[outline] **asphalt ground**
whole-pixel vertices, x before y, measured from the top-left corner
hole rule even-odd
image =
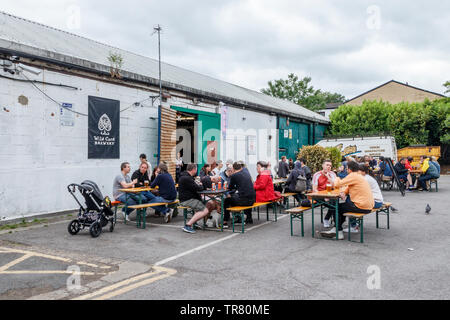
[[[183,218],[180,214],[169,224],[163,224],[163,218],[150,215],[147,220],[147,230],[137,229],[133,221],[125,225],[120,219],[113,233],[106,230],[94,240],[86,229],[74,237],[67,232],[68,221],[59,221],[23,230],[0,233],[0,299],[87,299],[204,300],[319,299],[448,299],[450,295],[450,231],[450,175],[439,178],[439,192],[410,192],[404,197],[397,191],[383,191],[385,201],[391,202],[397,211],[390,214],[390,230],[376,229],[374,213],[364,219],[364,243],[359,243],[359,234],[352,234],[352,240],[335,241],[311,236],[311,213],[305,213],[305,237],[300,237],[300,222],[295,223],[295,237],[291,237],[289,215],[280,215],[277,222],[267,222],[263,213],[259,222],[253,215],[254,224],[246,226],[246,234],[199,230],[195,235],[182,232]],[[74,278],[73,267],[79,267],[79,287],[67,287],[69,277]],[[321,229],[319,209],[315,216],[315,229]],[[432,207],[430,215],[424,214],[427,203]],[[385,217],[381,216],[381,226],[385,228]]]

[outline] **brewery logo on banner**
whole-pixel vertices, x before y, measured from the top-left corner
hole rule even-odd
[[[88,113],[89,117],[88,140],[88,159],[120,159],[120,101],[97,97],[89,96],[89,108]]]

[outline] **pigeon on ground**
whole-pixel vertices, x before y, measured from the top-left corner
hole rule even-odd
[[[431,210],[431,208],[429,204],[427,204],[425,211],[426,214],[429,214]]]
[[[391,207],[392,212],[396,212],[399,210],[397,209],[392,206]]]

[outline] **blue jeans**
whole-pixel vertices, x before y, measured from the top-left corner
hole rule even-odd
[[[148,191],[146,191],[141,193],[143,203],[165,203],[169,202],[167,201],[161,197],[157,196],[156,196],[152,193]],[[165,206],[160,206],[156,207],[153,207],[154,210],[159,212],[164,215],[168,212],[169,209]]]
[[[125,204],[126,203],[128,207],[129,206],[138,204],[138,201],[134,199],[129,195],[124,194],[120,196],[116,199],[116,200],[121,202]],[[130,209],[128,208],[126,212],[127,216],[128,215],[135,209]],[[124,211],[125,211],[125,207],[121,210]]]
[[[434,176],[429,174],[425,174],[427,175],[421,175],[418,180],[419,182],[420,187],[425,190],[427,190],[426,181],[433,179],[437,179],[438,178]]]
[[[375,201],[374,209],[378,209],[382,207],[383,206],[383,202],[379,202]]]

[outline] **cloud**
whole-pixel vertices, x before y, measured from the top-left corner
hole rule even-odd
[[[404,0],[394,1],[381,0],[377,1],[304,1],[234,0],[226,1],[196,0],[146,1],[130,0],[123,2],[76,0],[49,1],[41,0],[38,7],[30,0],[18,0],[2,3],[2,9],[13,14],[76,33],[98,41],[143,55],[157,58],[157,37],[152,34],[154,25],[161,24],[163,28],[161,43],[163,61],[168,63],[258,91],[267,85],[268,80],[284,78],[292,72],[300,76],[311,76],[315,88],[340,93],[350,98],[392,79],[409,83],[425,89],[442,93],[444,89],[441,84],[450,79],[450,65],[448,57],[450,38],[447,34],[450,29],[450,3],[446,1],[413,2]],[[70,6],[77,6],[80,10],[80,29],[68,30],[68,23],[71,13],[67,11]]]

